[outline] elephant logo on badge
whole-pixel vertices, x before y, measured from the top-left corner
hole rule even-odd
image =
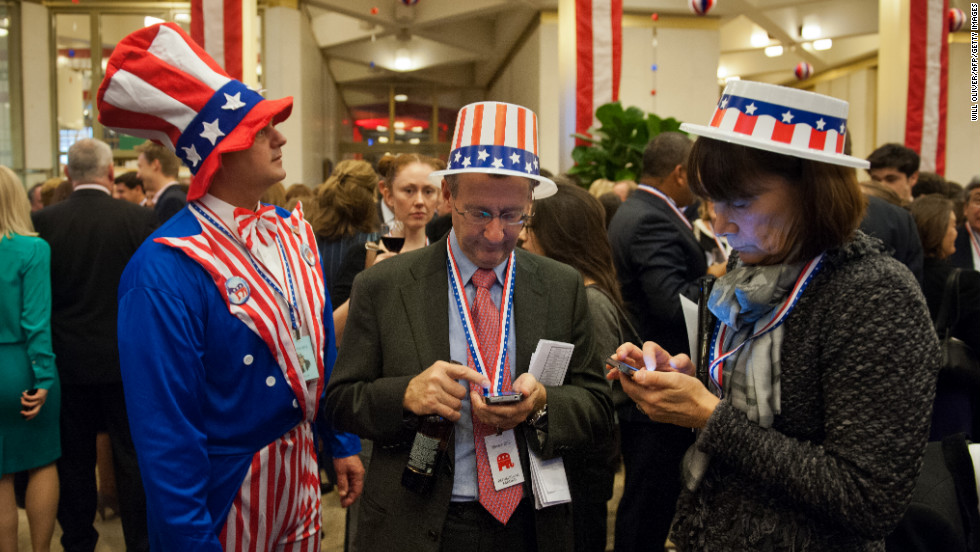
[[[234,276],[226,280],[225,286],[229,302],[235,305],[242,305],[247,301],[250,295],[250,290],[246,281],[242,277]]]
[[[498,455],[497,458],[498,471],[514,467],[514,465],[509,454],[505,452]]]

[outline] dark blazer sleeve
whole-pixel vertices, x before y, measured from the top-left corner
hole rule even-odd
[[[950,259],[951,264],[955,267],[974,270],[971,245],[968,231],[965,227],[961,227],[957,229],[958,231],[957,238],[955,242],[955,250]]]
[[[183,191],[176,187],[172,187],[167,189],[159,200],[153,207],[160,225],[164,223],[181,210],[186,204],[186,195]]]
[[[692,234],[666,206],[656,206],[636,212],[631,222],[628,238],[621,236],[613,246],[618,249],[617,269],[627,271],[620,278],[623,284],[624,298],[639,324],[638,329],[643,339],[656,341],[673,354],[690,353],[679,294],[697,302],[699,289],[698,279],[707,272],[706,260],[702,250]]]

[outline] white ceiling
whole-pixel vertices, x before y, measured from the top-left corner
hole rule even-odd
[[[466,90],[479,95],[519,44],[523,35],[536,27],[539,12],[557,12],[559,0],[420,0],[413,6],[405,6],[401,0],[375,0],[371,2],[352,2],[348,0],[301,0],[300,4],[310,20],[317,40],[349,107],[387,102],[389,85],[402,89],[440,90],[440,104],[449,107],[469,100]],[[799,61],[811,62],[816,73],[875,56],[878,49],[878,0],[718,0],[707,16],[720,21],[720,65],[728,75],[771,82],[784,82]],[[650,19],[651,14],[697,17],[688,8],[688,0],[624,0],[624,14]],[[823,51],[813,50],[810,40],[801,37],[801,27],[813,21],[820,25],[820,38],[832,38],[834,47]],[[396,53],[401,47],[411,52],[411,70],[396,68]],[[785,53],[778,57],[766,57],[764,47],[782,44]],[[754,34],[769,38],[764,44],[751,42]],[[967,0],[951,0],[952,7],[962,3],[968,9]]]

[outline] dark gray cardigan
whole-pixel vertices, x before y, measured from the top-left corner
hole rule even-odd
[[[697,439],[697,445],[713,457],[699,489],[680,496],[671,539],[682,550],[884,550],[883,538],[891,532],[906,509],[920,467],[926,441],[939,362],[939,346],[920,288],[908,269],[881,251],[881,242],[860,232],[841,248],[828,251],[822,267],[785,323],[781,378],[782,408],[770,430],[752,423],[726,399],[722,401]]]

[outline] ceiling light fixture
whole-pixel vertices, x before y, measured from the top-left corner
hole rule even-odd
[[[408,71],[412,69],[412,61],[410,53],[407,48],[399,48],[395,54],[394,68],[399,71]]]
[[[408,100],[408,96],[405,94],[396,94],[393,99],[397,102],[404,102]]]
[[[819,38],[821,35],[821,29],[819,25],[815,23],[805,23],[800,30],[800,34],[803,39],[808,40],[813,40]]]
[[[773,57],[778,57],[784,54],[784,50],[782,45],[775,45],[773,46],[769,46],[764,49],[764,54],[768,57],[772,58]]]
[[[828,38],[823,39],[814,40],[812,44],[813,49],[818,51],[829,50],[832,46],[832,39]]]
[[[768,33],[762,30],[758,30],[755,32],[753,32],[750,38],[750,42],[752,46],[757,48],[765,46],[770,43],[770,39]]]

